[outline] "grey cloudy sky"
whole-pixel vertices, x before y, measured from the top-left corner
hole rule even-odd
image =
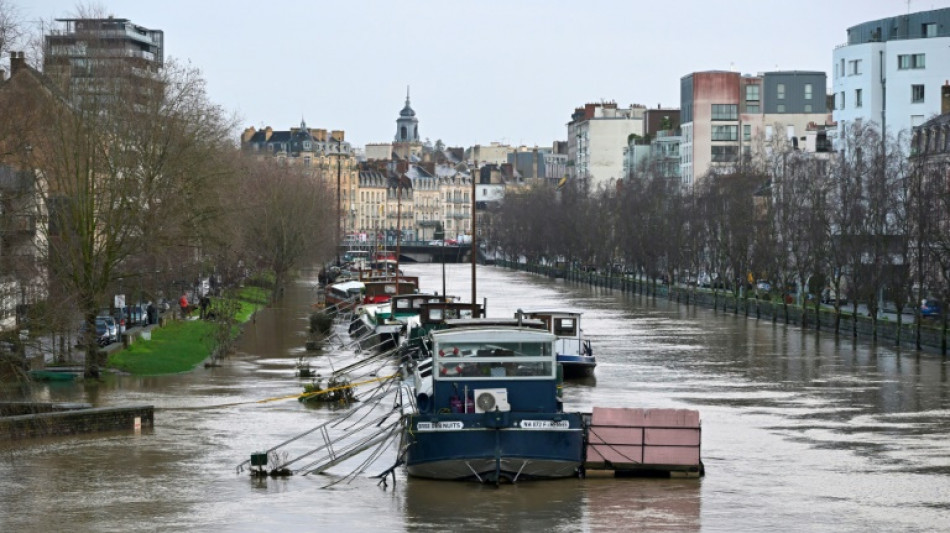
[[[358,145],[393,140],[396,119],[404,103],[407,84],[420,122],[421,137],[461,146],[494,141],[545,146],[566,137],[566,125],[574,108],[588,102],[615,101],[622,107],[633,103],[679,107],[679,78],[696,70],[730,70],[752,73],[774,70],[815,70],[830,72],[833,47],[846,41],[846,28],[862,22],[908,12],[908,0],[690,0],[642,1],[576,0],[572,1],[484,0],[480,1],[416,0],[383,1],[349,0],[326,1],[166,0],[148,2],[115,0],[96,3],[113,15],[165,33],[166,56],[189,61],[204,72],[211,99],[239,116],[242,126],[290,128],[305,118],[309,127],[346,130],[347,139]],[[75,16],[78,3],[70,0],[12,0],[27,20]],[[950,0],[911,0],[911,12],[950,7]]]

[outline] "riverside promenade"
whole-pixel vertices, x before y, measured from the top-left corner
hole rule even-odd
[[[776,299],[757,299],[748,292],[737,296],[729,290],[703,288],[692,285],[669,284],[627,275],[595,273],[498,259],[495,264],[500,267],[522,271],[553,278],[562,278],[568,282],[613,289],[628,293],[668,299],[686,305],[694,305],[757,319],[794,326],[835,335],[835,315],[833,307],[820,304],[817,310],[811,304],[804,307]],[[875,320],[864,312],[853,313],[850,305],[841,308],[837,337],[853,338],[907,348],[917,349],[916,324],[911,316],[902,315],[898,321],[896,313],[885,313]],[[920,350],[947,355],[950,333],[943,322],[927,320],[920,326]]]

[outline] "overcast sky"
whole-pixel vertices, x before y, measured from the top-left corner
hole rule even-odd
[[[908,0],[667,0],[663,1],[619,0],[528,1],[524,0],[376,0],[296,1],[196,0],[124,1],[114,0],[88,4],[147,28],[164,30],[167,57],[189,61],[203,71],[212,100],[239,116],[241,125],[289,130],[304,118],[310,127],[345,130],[347,139],[357,145],[394,140],[396,119],[404,103],[408,84],[421,137],[459,147],[492,142],[547,146],[566,137],[566,125],[574,108],[589,102],[614,101],[623,107],[633,103],[679,107],[679,78],[693,71],[730,70],[751,74],[774,70],[813,70],[830,72],[833,47],[846,41],[846,28],[866,21],[908,13]],[[71,0],[10,0],[27,20],[75,16],[79,4]],[[911,12],[950,7],[950,0],[912,0]]]

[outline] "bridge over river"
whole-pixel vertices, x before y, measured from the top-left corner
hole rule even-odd
[[[471,254],[472,248],[471,244],[461,244],[431,245],[426,241],[406,241],[399,244],[399,263],[467,263],[471,261]],[[375,246],[371,244],[362,244],[358,245],[346,244],[341,244],[338,251],[342,254],[351,250],[371,251],[375,249],[395,253],[396,247],[393,242],[386,246]],[[477,263],[486,264],[491,262],[479,246]]]

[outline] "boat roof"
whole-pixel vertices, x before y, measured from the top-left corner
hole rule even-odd
[[[525,314],[532,315],[561,315],[580,316],[584,313],[577,311],[562,309],[552,309],[540,308],[538,309],[522,309],[521,312]]]
[[[346,281],[338,283],[333,284],[329,287],[345,291],[347,291],[354,288],[361,289],[364,287],[364,283],[359,281]]]
[[[493,319],[487,319],[489,323],[485,323],[483,319],[454,319],[446,322],[465,322],[470,323],[470,327],[452,327],[448,329],[436,330],[431,333],[434,340],[438,342],[455,339],[467,337],[495,342],[515,342],[529,338],[534,341],[549,342],[556,340],[555,336],[542,327],[521,327],[490,323]]]
[[[546,329],[544,322],[540,320],[527,318],[520,320],[513,318],[460,318],[456,319],[449,319],[444,322],[446,326],[453,328],[480,327],[499,326],[508,327],[518,327],[536,329]]]

